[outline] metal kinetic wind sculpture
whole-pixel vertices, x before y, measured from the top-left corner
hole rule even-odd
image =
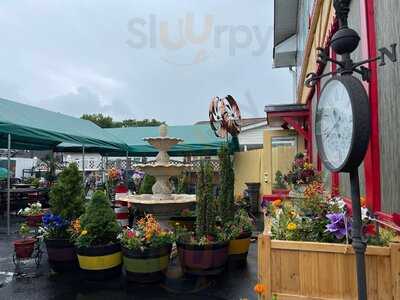
[[[210,125],[216,136],[221,138],[225,138],[229,134],[232,136],[236,136],[240,133],[241,127],[241,115],[239,107],[237,103],[234,98],[230,94],[224,98],[213,97],[210,104],[209,111],[209,115]]]

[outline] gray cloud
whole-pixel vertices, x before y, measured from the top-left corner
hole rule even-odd
[[[273,24],[273,12],[272,1],[258,0],[241,1],[233,0],[185,0],[92,0],[84,1],[74,0],[62,1],[6,0],[0,2],[0,34],[4,47],[0,47],[0,96],[77,116],[83,113],[100,112],[119,118],[157,118],[172,124],[189,124],[207,118],[208,104],[212,96],[231,94],[235,96],[247,116],[263,116],[263,105],[270,103],[292,102],[291,78],[287,70],[275,70],[271,69],[272,53],[272,38],[268,38],[266,50],[259,55],[253,53],[257,51],[256,36],[252,36],[250,47],[235,47],[234,55],[228,34],[217,48],[212,38],[200,43],[188,43],[185,47],[176,50],[166,48],[159,42],[157,47],[132,48],[126,42],[133,37],[129,29],[129,22],[134,18],[140,18],[148,22],[150,15],[156,15],[158,22],[168,22],[171,38],[177,37],[179,32],[178,21],[193,13],[194,32],[200,34],[202,30],[204,17],[213,15],[213,26],[232,26],[236,28],[258,28],[258,34],[268,31]]]

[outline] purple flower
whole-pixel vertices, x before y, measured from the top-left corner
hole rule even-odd
[[[330,233],[334,234],[337,239],[343,239],[350,230],[351,229],[351,225],[348,221],[347,224],[347,229],[346,226],[345,213],[334,213],[332,214],[328,214],[325,216],[329,219],[330,223],[326,225],[326,232],[330,232]]]

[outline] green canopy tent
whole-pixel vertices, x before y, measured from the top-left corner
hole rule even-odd
[[[43,150],[55,149],[55,146],[63,142],[70,142],[76,144],[82,145],[84,154],[84,144],[110,148],[117,150],[128,151],[128,146],[103,130],[92,122],[39,108],[0,98],[0,148],[8,148],[8,169],[10,169],[10,149]],[[10,232],[10,177],[8,174],[7,211],[7,219],[8,235]]]
[[[227,140],[216,137],[209,125],[203,125],[168,126],[168,136],[182,139],[183,142],[173,146],[168,153],[172,156],[184,156],[193,155],[197,156],[210,155],[216,155],[222,144]],[[129,153],[133,156],[156,156],[159,151],[142,139],[148,137],[159,137],[159,127],[128,127],[126,128],[118,128],[104,129],[108,132],[125,142],[129,147]],[[239,148],[238,141],[236,137],[228,139],[229,146],[232,152],[237,151]]]
[[[226,143],[226,139],[222,139],[215,136],[209,125],[198,125],[168,126],[168,136],[179,138],[184,142],[174,145],[168,153],[172,156],[182,156],[193,155],[197,156],[216,155],[222,144]],[[146,142],[143,138],[150,137],[155,137],[159,136],[159,127],[127,127],[123,128],[110,128],[103,130],[114,136],[128,145],[128,154],[131,156],[141,156],[148,157],[157,155],[158,150]],[[85,149],[89,152],[95,152],[103,155],[116,156],[125,156],[127,152],[91,145],[86,145]],[[79,152],[82,146],[71,143],[62,143],[56,147],[56,150],[62,152]],[[235,137],[229,139],[228,142],[232,153],[239,150],[238,139]]]
[[[81,145],[90,145],[124,151],[127,151],[127,146],[122,142],[99,127],[92,122],[39,108],[3,99],[0,98],[0,147],[8,147],[6,138],[8,134],[12,135],[11,147],[14,149],[33,149],[37,150],[48,149],[52,149],[57,145],[63,142],[68,142]]]

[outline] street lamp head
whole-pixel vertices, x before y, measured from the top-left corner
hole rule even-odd
[[[331,46],[336,53],[340,55],[342,55],[346,53],[351,53],[358,47],[360,40],[358,33],[354,30],[350,28],[346,27],[339,29],[333,36],[331,40]]]

